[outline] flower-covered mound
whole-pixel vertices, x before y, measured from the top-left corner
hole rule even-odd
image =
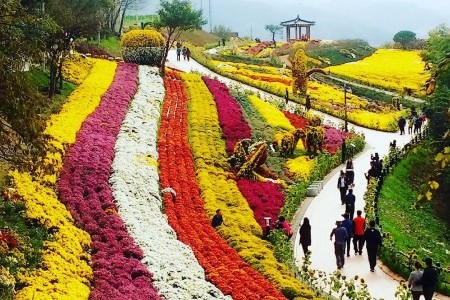
[[[89,75],[79,87],[69,96],[60,113],[51,117],[47,123],[46,132],[50,138],[46,157],[41,163],[41,167],[34,178],[28,173],[21,173],[16,171],[12,173],[13,183],[17,193],[26,203],[26,217],[37,221],[53,232],[53,239],[44,243],[44,250],[41,255],[42,267],[31,272],[26,272],[18,279],[24,288],[17,292],[16,299],[88,299],[90,291],[90,282],[93,276],[92,269],[89,264],[90,257],[87,251],[91,242],[89,235],[75,226],[73,218],[59,200],[51,184],[55,182],[62,165],[62,157],[64,153],[64,145],[68,145],[74,142],[76,133],[84,120],[98,105],[102,94],[107,90],[113,79],[116,67],[115,63],[106,61],[94,60],[95,63]],[[53,150],[60,150],[59,154]]]
[[[77,139],[66,156],[59,183],[59,190],[62,202],[66,205],[76,221],[88,231],[92,240],[92,264],[94,271],[94,279],[90,299],[161,299],[157,293],[151,282],[151,275],[141,260],[143,256],[142,250],[137,246],[129,235],[123,222],[117,213],[108,181],[111,170],[111,166],[114,155],[114,147],[121,123],[126,113],[129,103],[137,88],[137,65],[121,64],[117,70],[113,83],[107,93],[103,95],[101,104],[86,120],[77,135]]]
[[[159,159],[161,182],[163,188],[172,188],[176,193],[172,193],[167,190],[164,195],[164,207],[170,224],[178,234],[178,238],[191,247],[198,260],[205,270],[208,279],[212,282],[225,294],[229,294],[235,299],[284,299],[281,293],[266,279],[240,258],[238,253],[226,243],[211,226],[209,217],[205,214],[203,197],[196,179],[195,169],[188,140],[188,114],[187,107],[188,99],[185,87],[178,74],[174,72],[168,72],[165,77],[166,91],[166,97],[163,108],[159,136]],[[224,223],[228,224],[230,221],[226,219]]]
[[[226,299],[215,286],[205,280],[205,272],[196,259],[191,249],[178,240],[174,231],[169,225],[167,219],[161,211],[162,201],[159,191],[158,160],[157,146],[158,126],[161,115],[161,104],[164,98],[165,91],[163,81],[159,74],[158,69],[145,66],[139,66],[139,87],[122,125],[115,147],[115,155],[110,183],[119,214],[123,218],[128,230],[144,253],[143,261],[153,273],[153,284],[157,287],[160,294],[166,299]],[[177,197],[182,197],[180,190]]]
[[[425,62],[422,61],[419,51],[412,51],[389,49],[379,49],[372,55],[360,61],[334,66],[327,68],[332,73],[373,86],[395,91],[402,93],[407,89],[411,89],[415,95],[425,95],[423,85],[429,77],[429,73],[425,70]]]
[[[247,202],[240,192],[228,169],[227,157],[218,118],[214,100],[200,77],[196,75],[181,74],[185,82],[190,99],[189,106],[189,138],[195,162],[197,178],[205,201],[205,207],[208,214],[212,216],[218,208],[222,210],[228,225],[220,227],[220,233],[233,247],[239,251],[239,255],[254,268],[259,271],[277,285],[284,294],[293,297],[297,296],[307,298],[313,298],[312,293],[293,277],[287,268],[276,260],[270,243],[261,239],[261,227],[254,219],[252,211],[249,207]]]
[[[84,57],[77,53],[75,53],[70,57],[65,60],[63,66],[62,70],[63,78],[67,81],[74,83],[78,85],[82,83],[84,79],[88,76],[94,64],[93,60],[86,57]]]

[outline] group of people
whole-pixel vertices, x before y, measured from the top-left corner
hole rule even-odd
[[[379,158],[379,154],[375,153],[374,155],[371,155],[370,168],[364,175],[367,180],[368,184],[370,180],[372,178],[378,178],[382,175],[383,167],[383,160]],[[395,139],[393,143],[395,144]]]
[[[411,272],[408,281],[408,286],[411,290],[412,295],[414,300],[419,300],[422,294],[426,300],[432,300],[434,292],[436,289],[438,278],[438,273],[437,269],[433,266],[431,258],[426,258],[424,261],[426,265],[422,272],[422,264],[418,261],[415,262],[415,270]]]
[[[355,208],[355,197],[353,193],[354,183],[354,178],[355,174],[354,172],[353,163],[351,159],[349,159],[346,164],[346,168],[345,172],[341,169],[340,175],[338,179],[337,186],[340,192],[340,196],[341,204],[345,206],[345,213],[348,213],[352,220],[353,219]]]
[[[419,114],[417,113],[415,109],[412,109],[411,115],[406,119],[402,116],[399,120],[398,122],[398,126],[400,131],[400,135],[406,134],[405,133],[405,128],[407,124],[408,126],[408,134],[413,134],[420,133],[422,128],[422,126],[426,121],[426,110],[424,107],[424,110]]]
[[[176,45],[177,61],[180,61],[181,59],[181,55],[183,56],[183,60],[185,60],[189,61],[190,59],[191,54],[190,49],[185,46],[182,46],[182,42],[181,41],[177,41]]]

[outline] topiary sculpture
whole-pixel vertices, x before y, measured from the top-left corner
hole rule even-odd
[[[164,37],[158,32],[154,30],[146,30],[136,29],[128,32],[123,35],[121,40],[122,52],[124,61],[139,64],[155,66],[160,66],[162,58],[165,41]]]

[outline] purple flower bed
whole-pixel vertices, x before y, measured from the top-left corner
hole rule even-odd
[[[249,125],[244,120],[240,106],[234,98],[229,93],[228,87],[224,84],[216,80],[206,77],[202,77],[215,100],[219,117],[219,122],[221,126],[226,143],[226,148],[228,153],[232,152],[235,144],[240,140],[252,137],[251,136],[251,130]]]
[[[247,122],[244,120],[240,106],[236,100],[230,95],[226,85],[216,80],[206,77],[202,77],[208,87],[215,100],[218,112],[219,122],[223,132],[223,137],[226,142],[228,152],[231,153],[235,144],[238,140],[251,137],[251,129]],[[281,191],[279,185],[269,182],[265,182],[253,181],[245,179],[239,179],[236,181],[242,194],[246,199],[251,209],[253,210],[255,218],[262,228],[265,228],[264,217],[271,217],[274,222],[277,218],[281,208],[284,204],[285,195]]]
[[[90,299],[96,300],[149,299],[161,299],[151,282],[151,274],[140,260],[143,258],[142,250],[134,243],[116,209],[108,182],[111,171],[111,166],[114,156],[114,145],[129,104],[137,89],[138,81],[137,77],[138,69],[136,65],[130,64],[120,64],[118,68],[113,82],[108,91],[102,96],[102,100],[98,108],[86,119],[77,135],[77,140],[70,149],[65,160],[59,183],[60,198],[77,222],[92,236],[92,265],[94,272],[94,281]]]

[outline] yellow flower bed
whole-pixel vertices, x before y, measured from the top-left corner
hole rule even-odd
[[[268,125],[274,128],[279,128],[288,131],[294,130],[295,128],[280,110],[271,104],[261,99],[254,95],[248,95],[248,99],[252,105],[264,119]]]
[[[16,171],[11,172],[13,183],[17,193],[22,197],[26,204],[26,216],[41,223],[47,228],[55,232],[52,239],[44,243],[44,249],[41,255],[41,268],[28,272],[24,270],[19,277],[20,282],[24,283],[25,287],[17,293],[16,299],[88,299],[90,292],[90,282],[93,277],[92,269],[89,265],[90,258],[86,251],[89,247],[91,242],[90,236],[84,231],[76,227],[70,214],[62,203],[60,203],[54,190],[51,186],[55,183],[61,168],[65,147],[73,143],[77,132],[88,115],[92,113],[99,104],[102,96],[113,81],[116,67],[116,63],[100,60],[94,60],[95,63],[90,74],[86,79],[68,98],[60,113],[49,118],[45,132],[50,138],[48,145],[48,151],[34,179],[29,173],[23,173]],[[58,153],[51,153],[57,148]]]
[[[288,168],[290,173],[294,174],[295,177],[300,180],[305,180],[309,178],[309,176],[315,165],[314,160],[309,159],[307,156],[300,156],[294,159],[288,159],[286,165]]]
[[[91,69],[94,63],[92,59],[87,58],[83,58],[80,54],[76,53],[70,58],[65,60],[62,70],[64,80],[74,83],[78,85],[82,83],[84,79],[88,76]]]
[[[221,226],[219,232],[238,253],[244,260],[270,280],[283,292],[290,291],[298,296],[312,298],[312,293],[305,288],[299,281],[294,278],[285,265],[278,262],[275,257],[270,243],[261,239],[261,228],[254,218],[253,213],[246,200],[240,192],[228,169],[227,156],[214,100],[208,89],[199,76],[192,74],[182,74],[181,76],[185,83],[189,97],[189,139],[192,149],[195,162],[197,178],[201,189],[207,213],[212,216],[217,209],[221,209],[228,226]]]
[[[404,88],[408,88],[412,89],[413,93],[417,95],[424,95],[425,93],[422,87],[429,77],[429,73],[424,70],[425,64],[421,59],[419,51],[410,51],[390,49],[379,49],[372,55],[360,61],[334,66],[327,68],[332,73],[348,77],[367,84],[399,92],[404,92]]]

